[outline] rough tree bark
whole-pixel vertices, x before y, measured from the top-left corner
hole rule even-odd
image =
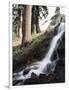
[[[39,22],[39,6],[36,6],[36,29],[37,33],[38,33],[42,32],[40,31]]]
[[[27,46],[30,42],[31,44],[32,39],[31,32],[31,21],[32,9],[32,5],[26,5],[28,6],[24,6],[23,16],[22,29],[22,42],[21,46]]]
[[[36,34],[36,8],[37,7],[33,6],[32,11],[32,27],[31,25],[32,29],[32,33],[35,34]]]

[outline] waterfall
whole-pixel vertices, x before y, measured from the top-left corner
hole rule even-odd
[[[48,73],[47,70],[48,69],[47,66],[50,67],[51,70],[54,64],[54,67],[56,62],[57,61],[51,61],[51,57],[57,45],[58,41],[61,37],[64,32],[64,28],[61,32],[60,30],[60,34],[59,32],[56,36],[54,36],[51,42],[51,44],[48,52],[44,59],[40,62],[40,66],[39,70],[42,71],[45,71],[45,73]],[[48,66],[48,65],[49,65],[50,66]],[[52,66],[51,67],[51,65],[52,65]],[[45,69],[46,70],[44,70],[44,69]]]
[[[53,53],[57,47],[58,42],[61,38],[64,32],[64,24],[61,23],[58,29],[58,31],[57,35],[54,36],[50,44],[50,47],[47,54],[45,55],[44,59],[40,60],[42,61],[37,62],[33,65],[29,66],[31,67],[24,68],[26,69],[30,68],[30,71],[27,73],[29,74],[23,75],[24,70],[22,70],[22,71],[18,73],[14,73],[14,77],[15,75],[14,80],[25,80],[29,78],[31,78],[31,73],[33,72],[38,76],[42,73],[47,75],[51,72],[54,71],[56,64],[57,60],[51,61],[51,57]],[[37,67],[36,68],[36,69],[33,68]]]

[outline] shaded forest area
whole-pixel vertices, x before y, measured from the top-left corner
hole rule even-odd
[[[30,64],[34,63],[38,61],[41,61],[46,55],[48,52],[49,51],[51,42],[54,36],[56,36],[58,32],[58,28],[63,21],[65,24],[65,15],[60,13],[60,9],[59,7],[55,7],[55,15],[53,15],[50,19],[51,21],[47,28],[43,31],[41,31],[40,26],[40,20],[45,19],[48,17],[49,13],[48,11],[49,11],[47,6],[28,5],[17,4],[13,4],[12,7],[12,22],[13,20],[12,25],[13,29],[12,33],[13,51],[13,65],[12,63],[13,69],[13,73],[17,73],[22,70],[26,68],[26,67],[32,65]],[[57,47],[57,51],[59,56],[59,61],[58,61],[55,69],[53,74],[51,73],[50,72],[48,76],[47,76],[44,74],[40,74],[38,78],[35,74],[36,73],[32,73],[31,76],[31,78],[26,80],[24,83],[23,80],[15,80],[13,83],[13,85],[17,85],[15,84],[20,83],[20,85],[26,84],[24,85],[31,84],[36,84],[47,83],[64,82],[65,80],[65,34],[64,32],[62,39],[60,40],[59,47]],[[52,62],[55,58],[56,60],[56,55],[55,51],[56,51],[55,49],[51,58]],[[29,72],[29,69],[24,72],[24,74],[25,74]],[[44,21],[45,24],[48,21]]]
[[[36,6],[24,5],[14,4],[12,7],[13,11],[12,15],[13,14],[12,20],[13,18],[13,63],[15,68],[16,68],[15,64],[18,62],[19,63],[21,61],[26,63],[27,60],[23,60],[23,55],[25,58],[25,55],[28,55],[25,53],[28,53],[30,49],[36,47],[38,45],[39,47],[38,42],[40,45],[40,42],[46,37],[43,35],[44,36],[40,35],[44,33],[40,31],[39,23],[39,19],[43,19],[41,18],[43,17],[46,18],[48,14],[48,11],[47,6]],[[37,54],[36,54],[37,56],[39,55]],[[34,61],[33,58],[32,60]],[[22,56],[20,56],[21,54]],[[22,61],[21,59],[22,57]],[[19,65],[21,65],[20,63]],[[42,16],[41,15],[42,13]],[[17,60],[18,59],[20,60]]]

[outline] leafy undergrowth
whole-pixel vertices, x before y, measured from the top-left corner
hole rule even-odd
[[[42,60],[46,54],[49,48],[50,44],[50,42],[54,34],[54,31],[49,31],[51,32],[46,32],[43,34],[33,39],[33,40],[29,46],[28,47],[24,47],[22,48],[19,46],[13,47],[13,72],[16,72],[24,68],[30,64],[37,61]]]

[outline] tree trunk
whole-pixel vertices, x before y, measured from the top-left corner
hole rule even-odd
[[[32,10],[32,6],[30,5],[26,5],[28,6],[24,6],[23,17],[22,30],[22,46],[27,46],[30,42],[31,44],[32,39],[31,32],[31,20]]]
[[[32,33],[35,34],[36,34],[36,8],[37,7],[33,6],[32,11],[32,27],[31,25],[32,29]]]
[[[22,13],[24,12],[21,11],[20,19],[20,23],[19,34],[19,38],[22,38]]]
[[[17,31],[17,37],[19,38],[20,37],[19,33],[20,27],[20,20],[18,20]]]
[[[39,22],[39,6],[36,6],[36,29],[37,33],[42,32],[40,31]]]

